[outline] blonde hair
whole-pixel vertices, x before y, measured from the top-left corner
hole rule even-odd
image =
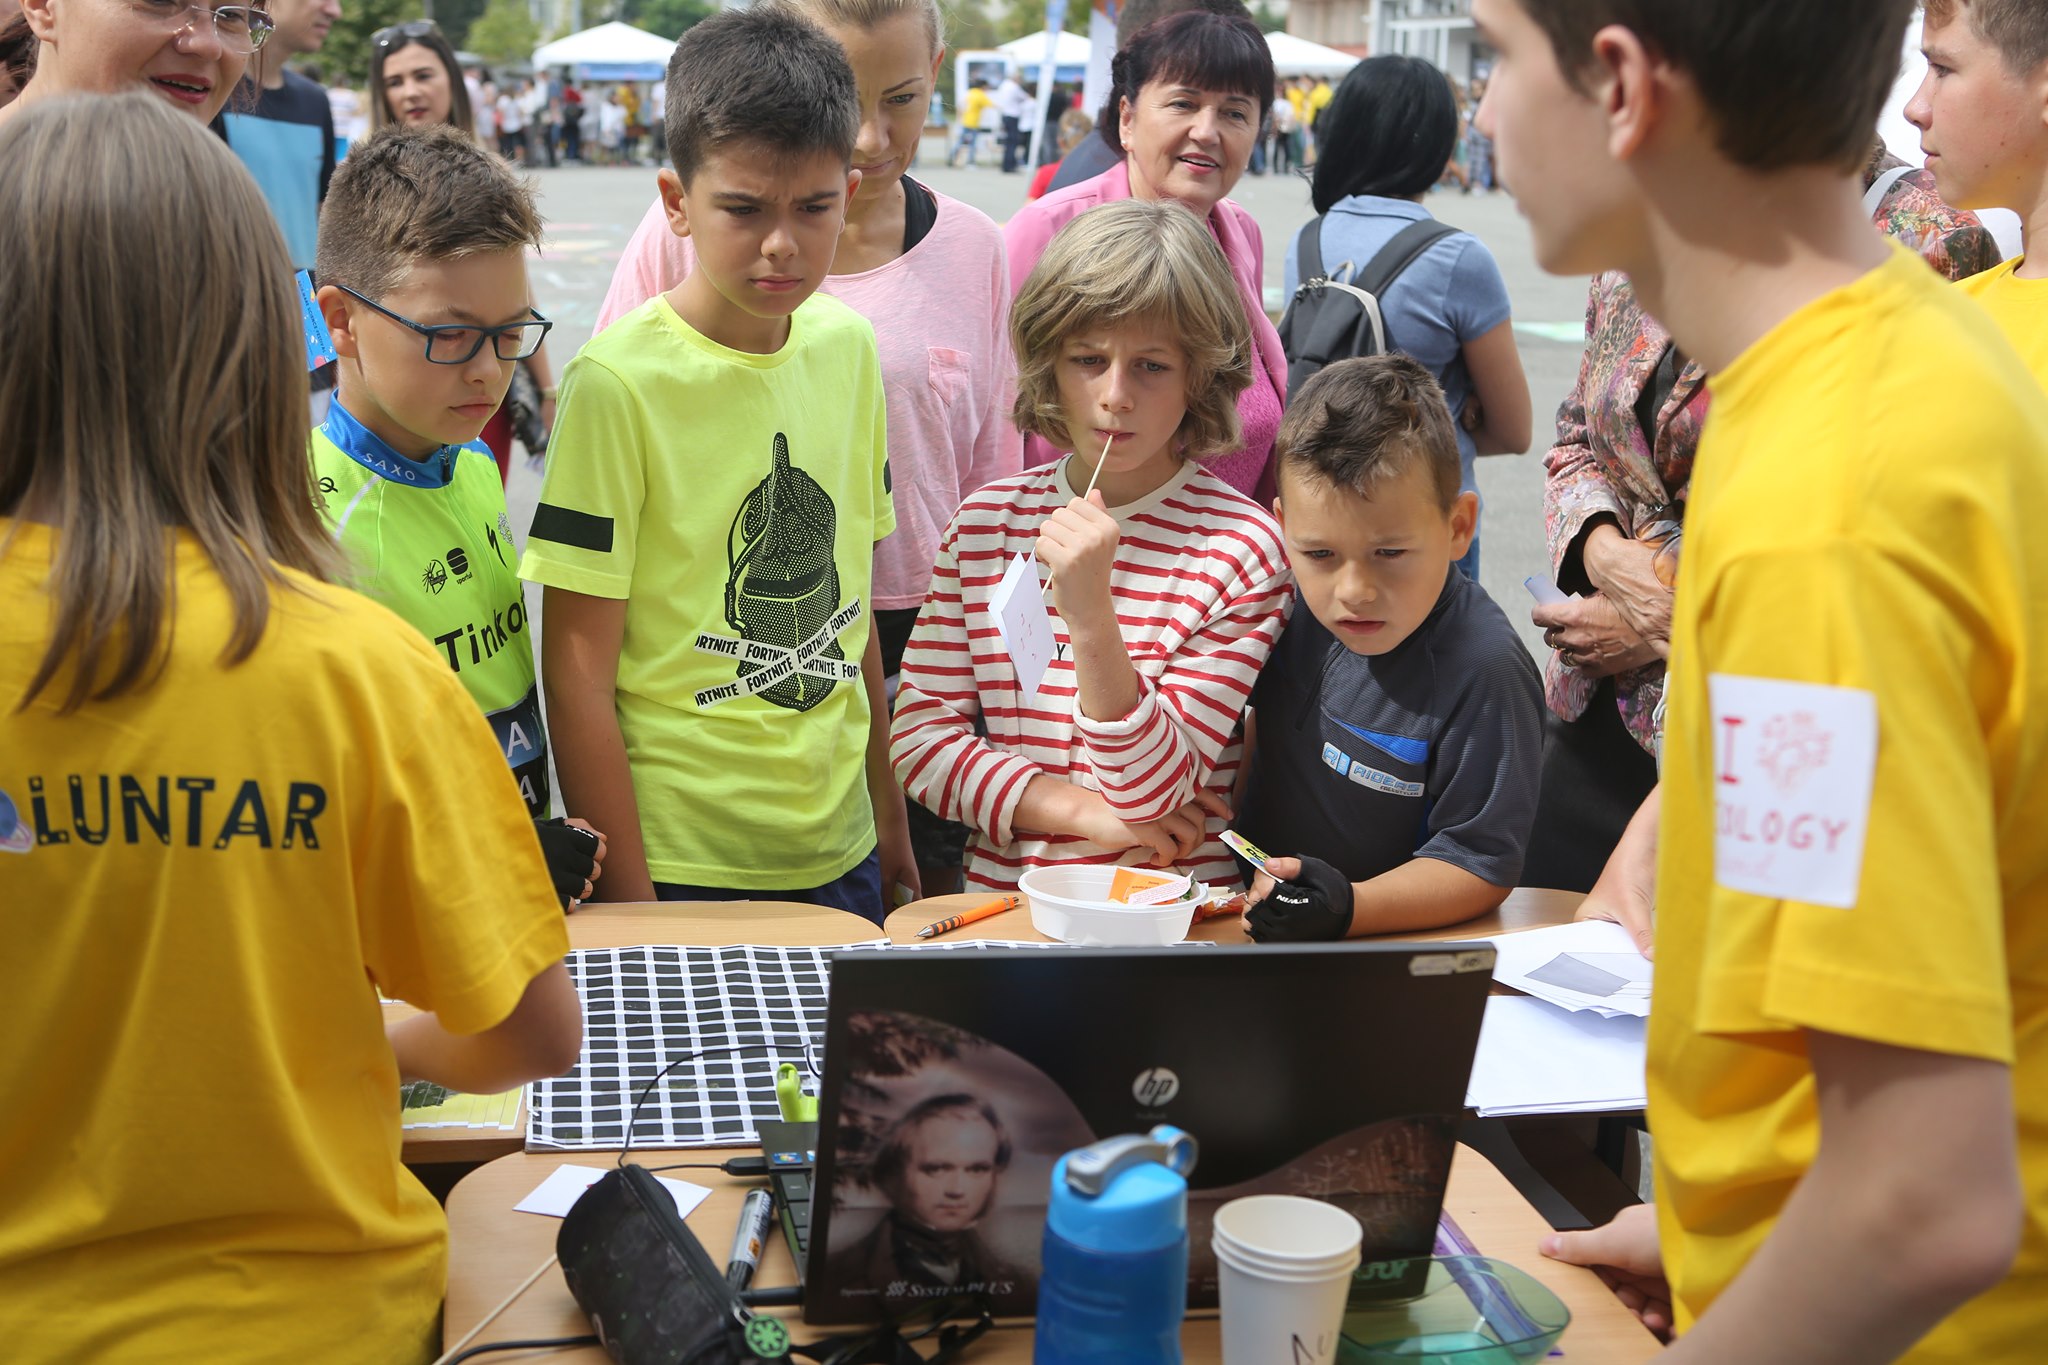
[[[900,16],[915,15],[922,19],[930,40],[930,51],[934,56],[944,48],[943,18],[937,0],[772,0],[775,4],[824,27],[850,29],[864,33]]]
[[[315,508],[308,457],[305,347],[288,254],[264,199],[246,170],[217,137],[152,94],[55,98],[0,125],[0,222],[0,317],[0,515],[32,515],[57,527],[49,582],[50,644],[19,705],[24,708],[68,669],[60,712],[149,686],[161,666],[174,612],[174,531],[195,536],[230,597],[233,619],[223,663],[238,664],[254,651],[267,624],[271,590],[288,583],[283,566],[329,580],[340,561]]]
[[[1170,333],[1186,354],[1186,414],[1176,434],[1183,459],[1198,459],[1233,451],[1242,443],[1236,398],[1253,383],[1253,339],[1240,296],[1224,256],[1204,222],[1177,202],[1131,199],[1099,206],[1066,225],[1050,242],[1014,303],[1010,321],[1019,388],[1012,418],[1020,430],[1071,450],[1056,371],[1063,346],[1079,332],[1137,323],[1155,325]]]

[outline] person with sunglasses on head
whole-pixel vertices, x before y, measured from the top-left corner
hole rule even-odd
[[[504,493],[476,437],[505,395],[515,363],[532,355],[552,325],[529,307],[524,252],[539,239],[541,223],[531,189],[477,142],[449,128],[389,129],[374,136],[342,164],[323,214],[316,299],[338,351],[339,392],[310,444],[315,488],[327,521],[356,570],[353,586],[395,611],[429,639],[487,716],[538,830],[556,889],[565,899],[586,897],[599,873],[603,844],[552,820],[547,745],[515,548]]]
[[[491,119],[491,103],[476,104],[455,53],[433,20],[415,20],[390,26],[373,33],[370,73],[371,130],[374,134],[394,125],[418,129],[446,124],[476,138],[476,111],[481,106],[487,120]],[[520,429],[531,454],[539,455],[554,424],[556,392],[551,361],[544,344],[521,362],[525,378],[531,381],[531,420]],[[509,478],[512,442],[515,432],[514,402],[509,397],[486,422],[481,437],[497,463],[501,485]],[[523,380],[518,393],[526,394]]]
[[[25,0],[21,9],[38,46],[32,74],[13,102],[0,107],[0,125],[47,98],[68,94],[109,94],[138,89],[150,91],[205,123],[219,114],[256,52],[275,27],[267,10],[240,4],[213,6],[181,0],[87,0],[83,3]]]

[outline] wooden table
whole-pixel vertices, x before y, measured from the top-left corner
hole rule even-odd
[[[1515,889],[1497,910],[1454,926],[1414,933],[1378,936],[1372,941],[1441,940],[1477,938],[1570,922],[1583,897],[1580,893],[1534,888]],[[928,898],[899,908],[889,916],[885,927],[892,942],[915,943],[917,930],[953,914],[986,903],[991,897],[980,892]],[[1020,907],[946,933],[940,940],[981,939],[1040,942],[1050,941],[1031,926],[1028,908]],[[1237,916],[1224,916],[1194,925],[1189,938],[1236,945],[1250,942]]]
[[[609,1165],[610,1153],[508,1155],[476,1171],[456,1186],[446,1204],[451,1230],[451,1263],[444,1319],[444,1345],[453,1345],[552,1254],[561,1220],[513,1211],[513,1207],[560,1164]],[[1454,1159],[1445,1207],[1482,1253],[1509,1261],[1549,1287],[1569,1307],[1574,1321],[1561,1342],[1569,1365],[1632,1365],[1656,1355],[1660,1346],[1591,1272],[1545,1259],[1535,1248],[1549,1228],[1487,1159],[1461,1145]],[[475,1340],[544,1339],[586,1334],[592,1329],[569,1294],[558,1268],[551,1268]],[[745,1191],[759,1183],[708,1170],[677,1170],[665,1174],[712,1188],[714,1194],[690,1216],[689,1225],[713,1258],[723,1264]],[[1032,1358],[1029,1323],[1002,1324],[967,1353],[976,1365],[1023,1365]],[[1210,1365],[1221,1360],[1217,1323],[1213,1313],[1191,1317],[1182,1334],[1187,1365]],[[756,1283],[768,1287],[794,1284],[794,1266],[779,1228],[773,1232]],[[607,1359],[598,1347],[498,1354],[494,1360],[599,1365]],[[717,1162],[732,1151],[637,1152],[636,1158],[651,1168],[677,1162]],[[824,1329],[793,1328],[798,1341],[812,1340]],[[796,1309],[773,1310],[794,1321]]]
[[[693,902],[600,904],[574,912],[568,919],[569,938],[573,949],[613,948],[646,944],[709,946],[750,943],[797,947],[822,946],[869,941],[883,936],[871,921],[845,911],[797,903],[760,901],[752,902]],[[522,1103],[517,1129],[511,1132],[458,1129],[416,1129],[404,1133],[403,1160],[408,1164],[490,1161],[523,1149],[527,1114]],[[386,1004],[387,1023],[413,1012],[408,1005]]]

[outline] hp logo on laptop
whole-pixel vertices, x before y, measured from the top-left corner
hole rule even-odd
[[[1172,1069],[1155,1067],[1143,1071],[1135,1080],[1132,1087],[1133,1097],[1142,1108],[1153,1109],[1162,1107],[1175,1098],[1180,1088],[1180,1079]]]

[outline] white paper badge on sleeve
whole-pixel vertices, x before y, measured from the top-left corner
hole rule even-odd
[[[1865,690],[1714,673],[1708,678],[1713,730],[1716,811],[1715,880],[1730,890],[1848,909],[1857,903],[1879,742],[1875,695]]]
[[[1026,696],[1035,698],[1055,655],[1056,640],[1051,617],[1038,577],[1036,562],[1030,555],[1016,554],[990,599],[988,609],[1015,667],[1021,689]]]

